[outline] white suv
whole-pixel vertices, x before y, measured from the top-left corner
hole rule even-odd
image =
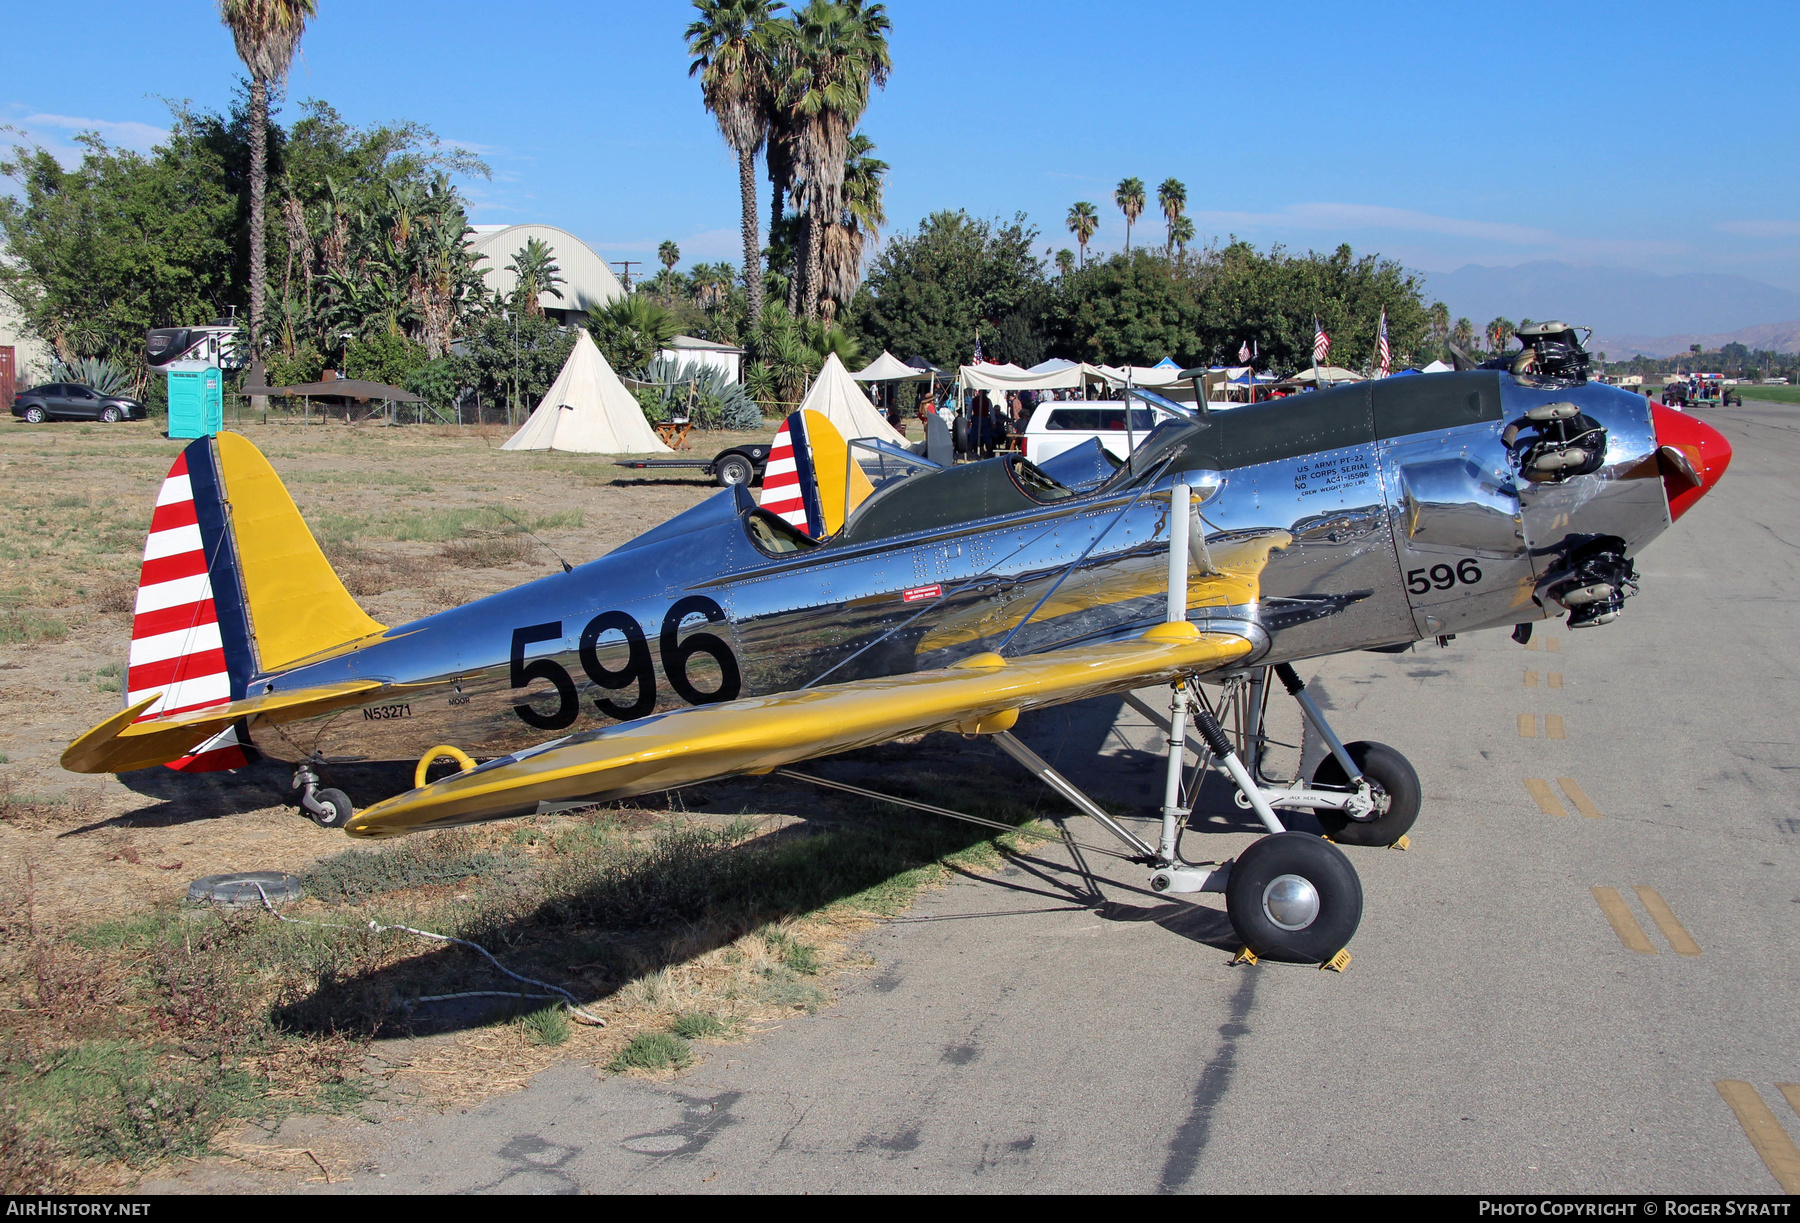
[[[1127,431],[1126,400],[1103,400],[1099,401],[1047,401],[1037,407],[1028,421],[1023,440],[1023,456],[1033,464],[1041,464],[1092,439],[1098,439],[1106,450],[1122,461],[1155,428],[1157,413],[1144,404],[1133,404]]]

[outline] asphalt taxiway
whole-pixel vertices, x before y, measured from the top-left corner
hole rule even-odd
[[[471,1111],[386,1127],[350,1190],[387,1192],[1110,1191],[1774,1192],[1800,1176],[1800,657],[1794,630],[1800,572],[1800,409],[1756,402],[1706,414],[1737,451],[1725,482],[1639,559],[1643,590],[1616,625],[1573,633],[1550,621],[1524,649],[1496,630],[1399,655],[1353,654],[1302,667],[1344,738],[1383,740],[1410,756],[1424,782],[1426,804],[1407,851],[1351,849],[1368,900],[1347,972],[1281,964],[1229,967],[1231,939],[1221,897],[1175,902],[1145,892],[1143,869],[1047,844],[1002,873],[949,886],[864,937],[877,967],[844,985],[837,1005],[726,1049],[668,1085],[565,1066]],[[1028,742],[1100,793],[1154,803],[1148,723],[1115,701],[1049,712],[1021,730]],[[1249,824],[1223,812],[1204,852],[1227,857],[1254,837]],[[1069,827],[1089,843],[1105,835],[1079,818]]]

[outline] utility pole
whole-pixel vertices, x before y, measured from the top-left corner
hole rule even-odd
[[[633,266],[644,266],[644,261],[621,260],[623,261],[613,261],[613,266],[621,268],[621,285],[625,292],[629,293],[632,289],[632,281],[629,269]]]

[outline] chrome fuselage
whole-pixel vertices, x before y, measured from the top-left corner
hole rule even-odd
[[[1561,610],[1541,594],[1571,546],[1608,535],[1632,555],[1671,523],[1653,418],[1646,400],[1600,384],[1540,384],[1492,371],[1402,377],[1216,413],[1194,424],[1164,424],[1120,475],[1094,489],[1053,500],[965,495],[1011,459],[918,473],[871,496],[837,537],[799,551],[767,551],[748,492],[734,486],[598,560],[402,626],[250,683],[252,694],[350,680],[381,680],[366,705],[283,726],[250,725],[257,748],[280,759],[412,759],[442,743],[482,758],[511,752],[573,732],[710,700],[943,666],[1015,635],[1008,650],[1023,654],[1136,633],[1163,616],[1170,484],[1217,472],[1217,490],[1198,507],[1209,541],[1277,527],[1295,537],[1264,569],[1258,605],[1193,609],[1191,620],[1228,623],[1257,643],[1253,663],[1286,661],[1543,618]],[[1569,401],[1605,429],[1604,460],[1590,473],[1534,483],[1521,473],[1519,424],[1531,407]],[[968,504],[956,522],[904,510],[904,505]]]

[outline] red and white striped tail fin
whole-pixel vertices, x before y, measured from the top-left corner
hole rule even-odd
[[[805,447],[804,423],[796,412],[784,420],[775,437],[763,474],[761,507],[805,533],[810,533],[801,472],[795,446]]]
[[[210,444],[204,437],[179,455],[159,490],[141,570],[127,668],[126,705],[161,694],[138,720],[228,703],[241,694],[249,668],[248,646],[240,629],[229,643],[214,590],[214,576],[225,576],[236,613],[235,562],[229,554],[210,453],[195,453]],[[239,767],[249,762],[244,742],[235,726],[169,767],[192,771]],[[242,654],[236,686],[228,654]]]

